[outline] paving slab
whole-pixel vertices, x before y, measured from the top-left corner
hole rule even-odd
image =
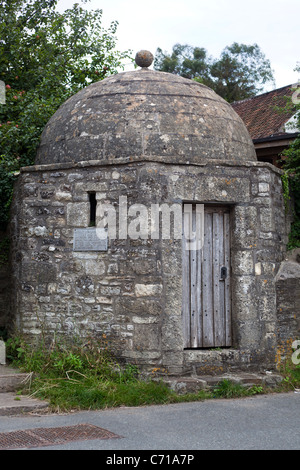
[[[48,406],[47,402],[23,395],[18,395],[12,392],[8,392],[6,393],[0,393],[0,416],[13,416],[41,410],[45,410]]]

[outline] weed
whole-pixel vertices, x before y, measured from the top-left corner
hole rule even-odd
[[[294,364],[290,361],[288,360],[281,369],[281,374],[282,374],[284,378],[282,384],[281,389],[288,390],[292,390],[299,389],[300,387],[300,364]]]
[[[213,396],[217,398],[234,398],[252,395],[263,393],[263,387],[259,386],[246,387],[238,383],[234,383],[228,379],[224,379],[215,387],[213,392]]]
[[[248,388],[248,392],[250,395],[254,395],[259,394],[264,392],[264,388],[262,386],[258,386],[254,385],[249,389]]]

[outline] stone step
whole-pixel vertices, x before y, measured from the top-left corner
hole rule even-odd
[[[21,395],[17,395],[11,391],[7,393],[0,393],[0,416],[7,416],[18,415],[35,412],[40,412],[48,408],[48,403],[34,398]]]
[[[46,409],[48,406],[47,402],[23,395],[17,395],[16,392],[23,389],[27,382],[30,378],[30,374],[22,373],[17,369],[4,365],[0,365],[0,416],[22,414],[35,411],[35,412]]]
[[[18,390],[24,387],[25,383],[29,376],[29,374],[25,373],[21,373],[21,372],[11,367],[4,365],[0,365],[0,393],[13,392]]]
[[[276,387],[284,378],[278,374],[271,372],[267,372],[264,374],[240,373],[219,375],[220,376],[199,376],[177,377],[170,377],[162,379],[165,384],[178,393],[194,393],[205,389],[209,390],[215,387],[224,380],[227,380],[233,383],[239,384],[246,387],[250,387],[254,385],[261,386]]]

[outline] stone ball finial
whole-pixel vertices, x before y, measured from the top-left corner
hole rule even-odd
[[[136,53],[135,60],[136,64],[141,67],[144,68],[145,68],[149,67],[152,63],[154,59],[154,58],[152,53],[146,50],[140,50],[140,51]]]

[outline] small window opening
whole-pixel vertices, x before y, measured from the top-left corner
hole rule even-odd
[[[90,211],[90,219],[89,226],[95,226],[96,224],[96,207],[97,205],[96,194],[95,192],[91,192],[89,193]]]

